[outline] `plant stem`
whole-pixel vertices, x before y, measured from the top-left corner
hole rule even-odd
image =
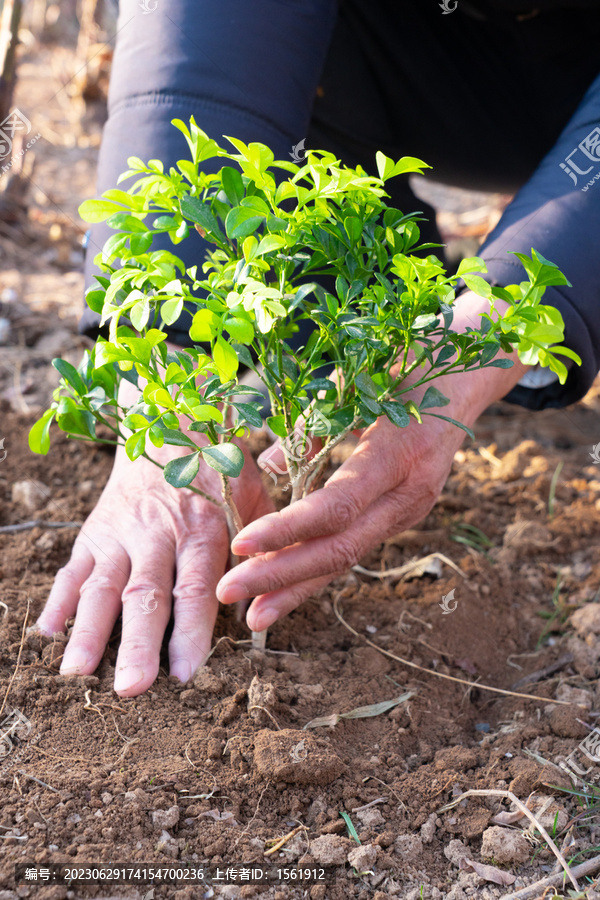
[[[243,529],[243,523],[239,511],[233,497],[230,481],[226,475],[221,474],[222,490],[222,494],[226,515],[230,541]],[[256,650],[264,650],[266,645],[266,640],[267,630],[260,632],[256,632],[252,631],[252,648]],[[238,564],[238,558],[232,551],[231,556],[231,564],[232,568]]]

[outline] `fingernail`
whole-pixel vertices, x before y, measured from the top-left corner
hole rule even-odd
[[[235,603],[248,598],[250,594],[248,590],[243,584],[233,582],[221,587],[220,584],[217,588],[217,596],[220,602],[225,603]]]
[[[132,667],[126,666],[118,669],[115,678],[114,685],[114,689],[117,693],[126,692],[141,682],[144,677],[144,670],[138,667]]]
[[[64,675],[79,673],[89,662],[89,657],[82,649],[74,649],[72,650],[66,649],[60,669],[60,673]]]
[[[232,543],[232,549],[235,554],[241,556],[251,556],[260,552],[260,544],[254,539],[249,538],[247,539],[244,538],[240,539],[235,539]]]
[[[258,613],[254,620],[254,627],[252,630],[259,632],[264,631],[277,621],[279,617],[279,611],[272,607],[265,607]]]
[[[177,659],[172,664],[170,668],[170,675],[177,677],[183,684],[190,680],[192,673],[192,667],[190,661],[183,659]]]

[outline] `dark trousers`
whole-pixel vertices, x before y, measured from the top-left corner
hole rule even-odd
[[[169,123],[172,118],[188,119],[192,113],[203,130],[222,143],[223,134],[270,144],[278,158],[288,158],[293,146],[305,138],[307,147],[332,151],[347,164],[375,172],[375,151],[380,149],[390,156],[415,155],[433,166],[432,177],[454,185],[509,192],[526,183],[558,138],[600,70],[600,9],[557,9],[522,17],[512,13],[479,15],[478,3],[459,3],[455,12],[444,16],[436,0],[344,0],[338,5],[332,0],[146,0],[149,7],[158,2],[157,9],[144,13],[138,0],[122,0],[109,101],[109,117],[102,140],[97,193],[114,186],[130,155],[161,159],[169,166],[189,156],[181,134]],[[433,210],[414,196],[405,177],[390,181],[391,203],[406,212],[421,210],[430,218],[421,230],[424,240],[439,240]],[[190,265],[201,262],[205,247],[196,235],[174,248],[166,237],[155,240],[154,249],[165,245]],[[88,283],[93,273],[92,259],[111,232],[103,225],[93,226],[87,264]],[[93,335],[96,319],[88,309],[81,328]],[[170,333],[174,340],[187,341],[183,322]],[[557,168],[557,177],[570,180]]]

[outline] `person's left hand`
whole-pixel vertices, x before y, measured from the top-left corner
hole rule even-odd
[[[444,485],[455,454],[465,436],[455,425],[425,415],[421,426],[415,420],[402,430],[383,417],[364,430],[352,455],[329,479],[323,487],[279,512],[272,513],[250,523],[233,539],[232,550],[240,556],[253,556],[223,575],[217,588],[217,598],[224,604],[255,598],[246,614],[249,628],[261,632],[304,601],[317,590],[358,562],[363,556],[388,537],[408,529],[428,515]],[[488,368],[439,377],[435,383],[451,402],[438,412],[470,426],[490,403],[506,395],[527,370],[513,355],[515,364],[511,369]],[[487,307],[481,299],[467,291],[456,303],[454,330],[476,322],[475,315]],[[420,387],[411,398],[418,402],[426,388]]]

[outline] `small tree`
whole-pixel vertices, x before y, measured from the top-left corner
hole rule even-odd
[[[238,382],[240,364],[257,373],[272,406],[267,424],[281,440],[294,501],[306,495],[320,481],[333,448],[351,432],[384,416],[401,429],[430,415],[446,419],[471,434],[470,429],[437,411],[450,402],[431,382],[446,373],[513,364],[496,354],[516,348],[523,363],[547,365],[564,382],[567,372],[557,353],[579,362],[577,355],[563,346],[563,320],[557,309],[540,304],[546,285],[570,284],[556,266],[538,254],[518,254],[528,278],[520,284],[494,288],[478,274],[487,270],[481,258],[464,259],[455,275],[448,275],[438,257],[422,253],[438,245],[420,244],[419,213],[406,214],[385,204],[385,184],[391,177],[428,168],[422,161],[408,156],[397,162],[377,153],[378,178],[342,165],[330,153],[310,151],[302,165],[276,160],[268,146],[227,138],[234,150],[223,149],[191,120],[189,126],[177,119],[173,123],[184,135],[192,156],[165,173],[162,161],[131,158],[119,182],[137,176],[128,191],[113,189],[79,207],[87,222],[103,221],[116,230],[95,260],[104,273],[86,295],[87,303],[109,327],[108,339],[101,337],[76,368],[63,359],[52,360],[62,377],[51,406],[29,432],[32,451],[47,454],[51,421],[71,437],[98,440],[96,424],[106,425],[131,459],[152,458],[152,448],[168,444],[188,448],[190,453],[166,463],[163,474],[170,485],[195,491],[225,510],[232,536],[242,527],[229,484],[243,469],[244,456],[236,441],[252,426],[262,426],[259,392]],[[453,303],[459,278],[491,304],[480,325],[462,334],[452,330]],[[187,269],[173,252],[151,249],[155,234],[167,232],[175,246],[194,229],[213,246],[203,263]],[[188,347],[172,352],[166,348],[164,325],[172,325],[186,311],[192,315]],[[202,459],[222,476],[222,498],[210,497],[192,484]],[[123,406],[117,391],[122,378],[140,387],[138,396],[130,406]],[[314,323],[311,335],[301,346],[293,337],[304,319]],[[321,449],[309,460],[305,454],[311,433],[321,439]],[[202,162],[216,158],[225,162],[215,175],[201,171]],[[420,385],[428,385],[419,405],[403,396]],[[198,431],[206,437],[200,447],[188,433]],[[503,315],[494,306],[497,298],[509,302]]]

